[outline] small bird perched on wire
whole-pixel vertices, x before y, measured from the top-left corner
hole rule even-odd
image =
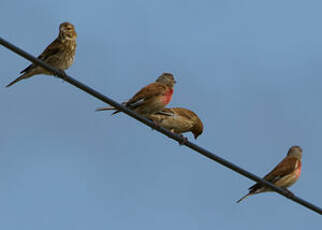
[[[126,102],[121,103],[130,109],[134,110],[135,112],[144,116],[147,116],[151,114],[156,113],[160,111],[171,101],[174,90],[173,87],[176,82],[172,73],[164,73],[158,77],[156,81],[146,86],[136,93],[131,99]],[[114,107],[104,107],[96,109],[96,111],[116,110]],[[114,114],[121,112],[118,110],[113,113]]]
[[[50,65],[63,71],[69,68],[73,64],[76,48],[76,41],[77,35],[75,31],[74,25],[68,22],[63,22],[65,23],[60,24],[59,30],[59,34],[57,38],[38,56],[39,59]],[[6,87],[9,87],[21,80],[32,77],[32,76],[40,74],[53,75],[53,73],[35,64],[32,64],[20,72],[22,75],[7,85]]]
[[[264,180],[268,181],[276,186],[281,188],[286,189],[291,196],[292,194],[287,188],[294,184],[299,178],[301,173],[301,167],[302,151],[301,147],[297,146],[292,146],[289,150],[286,157],[270,172],[264,177]],[[272,191],[270,188],[258,183],[249,188],[249,193],[241,198],[236,202],[238,203],[249,196],[260,193]]]
[[[165,108],[159,112],[150,115],[146,118],[152,119],[151,120],[162,127],[167,129],[175,133],[180,134],[191,131],[193,134],[196,140],[198,136],[202,134],[203,130],[203,124],[199,117],[193,112],[192,111],[185,108],[182,108],[176,107],[174,108]]]

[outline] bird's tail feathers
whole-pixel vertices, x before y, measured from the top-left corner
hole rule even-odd
[[[113,115],[119,113],[120,111],[113,107],[101,107],[99,108],[98,108],[94,111],[103,111],[116,110],[116,111],[111,114]]]
[[[238,203],[245,199],[251,195],[253,194],[251,193],[249,193],[245,195],[237,201],[235,202]]]
[[[21,76],[17,78],[13,81],[8,84],[8,85],[5,86],[8,87],[9,87],[13,85],[19,81],[20,81],[26,78],[23,74],[22,76]]]
[[[105,111],[112,110],[116,110],[116,108],[112,107],[102,107],[98,108],[94,111]]]
[[[38,73],[39,72],[32,71],[31,72],[27,72],[23,74],[17,78],[13,81],[9,83],[6,87],[9,87],[16,83],[17,83],[17,82],[30,77]]]

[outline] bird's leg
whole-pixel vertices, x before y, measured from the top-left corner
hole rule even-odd
[[[63,70],[62,69],[63,80],[65,81],[67,77],[67,75],[65,71]]]
[[[56,77],[61,78],[64,82],[67,77],[67,75],[65,71],[61,69],[59,69],[59,71],[60,75],[63,75],[61,76],[60,76],[56,73],[53,75]]]
[[[182,140],[180,140],[178,141],[179,145],[181,145],[185,144],[188,140],[186,137],[181,134],[176,133],[174,129],[172,129],[169,131],[180,136]]]
[[[286,188],[284,190],[287,192],[287,196],[290,197],[294,197],[295,196],[293,192],[292,192]]]
[[[155,126],[159,126],[159,125],[155,120],[149,119]],[[152,126],[151,128],[152,132],[154,129]]]
[[[183,145],[187,143],[188,142],[188,138],[186,137],[182,134],[177,134],[183,139],[177,142],[179,142],[179,145]]]

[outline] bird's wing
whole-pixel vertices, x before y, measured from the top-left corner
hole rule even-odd
[[[275,168],[264,177],[264,179],[268,181],[273,183],[275,182],[282,177],[291,173],[296,169],[296,167],[298,159],[294,157],[287,157],[281,161]]]
[[[147,100],[153,97],[163,95],[165,92],[167,88],[167,86],[163,84],[156,82],[154,82],[143,88],[138,92],[127,102],[127,106],[136,107],[142,104]]]
[[[190,110],[183,108],[172,108],[175,112],[176,113],[179,115],[180,115],[190,120],[192,120],[196,118],[198,116],[195,113]]]
[[[52,56],[56,54],[61,50],[63,49],[63,44],[59,41],[61,40],[56,39],[38,56],[38,60],[39,59],[46,62],[47,58]],[[31,64],[26,68],[19,73],[23,73],[27,72],[32,69],[32,68],[36,66],[35,64]]]
[[[294,157],[287,157],[281,161],[278,165],[263,178],[264,179],[269,182],[274,183],[282,177],[289,174],[295,170],[297,163],[298,159],[297,159]],[[251,193],[254,192],[263,187],[262,184],[258,183],[256,183],[256,184],[250,187],[249,189]]]
[[[175,110],[177,114],[185,118],[186,123],[187,127],[190,126],[189,128],[190,130],[194,135],[195,139],[203,132],[203,124],[197,114],[196,114],[192,111],[188,109],[182,108],[173,108],[173,110]]]
[[[155,114],[157,115],[170,116],[174,116],[175,114],[175,113],[172,109],[168,108],[164,108],[163,110]]]

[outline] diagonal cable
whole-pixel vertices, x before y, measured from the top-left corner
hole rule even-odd
[[[157,125],[148,119],[134,112],[126,107],[107,97],[95,90],[71,77],[64,72],[53,67],[40,60],[21,49],[12,44],[0,37],[0,44],[17,54],[42,67],[52,72],[56,76],[93,96],[102,101],[114,107],[137,120],[156,130],[172,139],[173,139],[195,151],[204,156],[215,161],[220,164],[254,181],[269,187],[274,191],[295,202],[321,215],[322,213],[322,209],[319,207],[295,195],[291,194],[287,191],[276,186],[271,183],[232,163],[205,149],[204,148],[186,140],[181,136],[171,132]]]

